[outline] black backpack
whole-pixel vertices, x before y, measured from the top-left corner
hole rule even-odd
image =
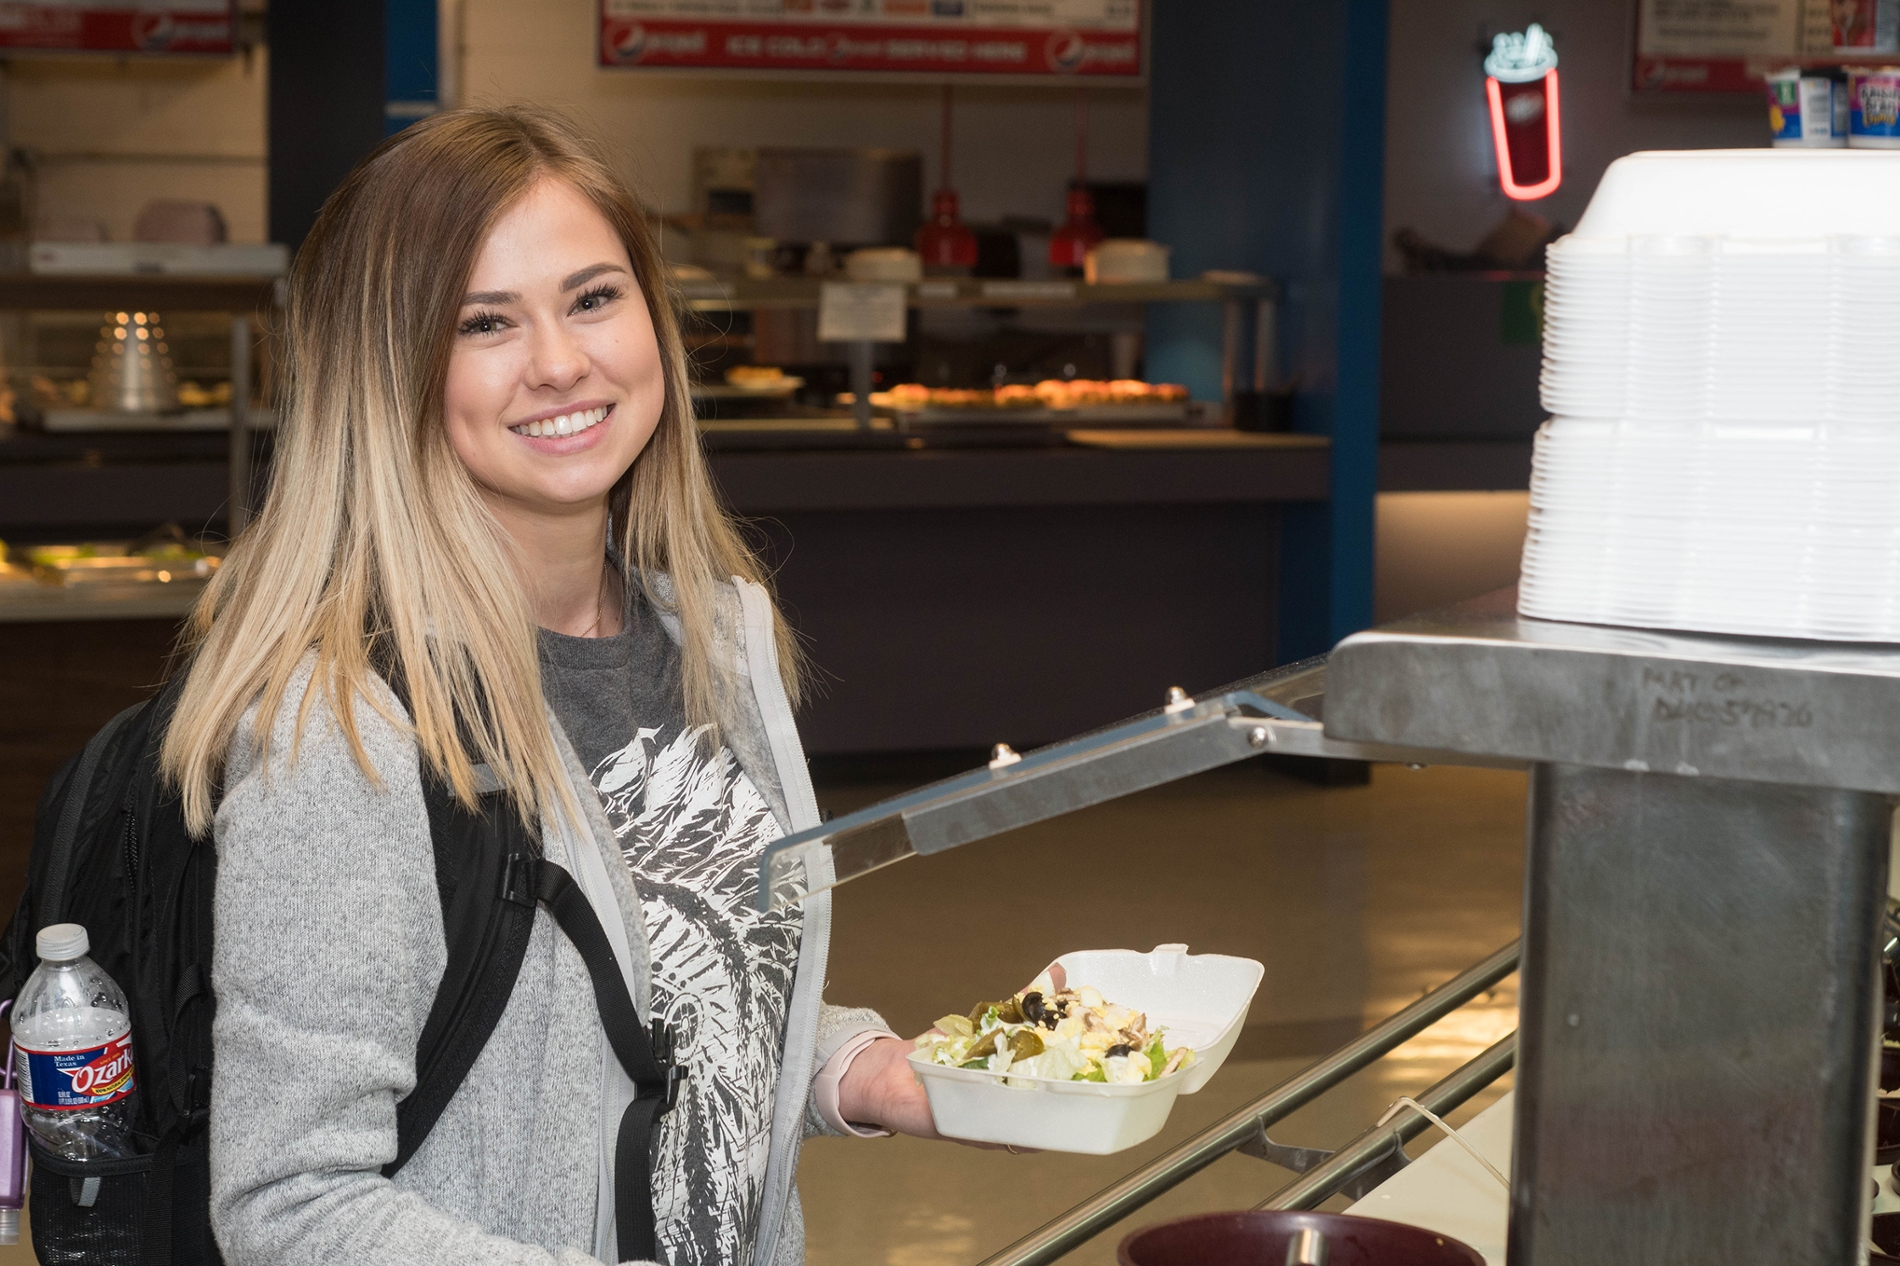
[[[124,1160],[75,1162],[55,1156],[31,1137],[30,1225],[40,1263],[122,1266],[205,1266],[221,1262],[209,1223],[208,1146],[214,1002],[210,979],[215,851],[211,838],[187,832],[179,800],[158,775],[158,750],[180,687],[177,682],[116,716],[53,776],[39,804],[25,894],[0,940],[0,998],[15,998],[37,964],[34,937],[43,926],[70,921],[87,927],[93,958],[128,995],[137,1090],[131,1100],[138,1155]],[[438,779],[423,779],[445,929],[447,967],[418,1042],[416,1088],[398,1104],[398,1155],[382,1172],[391,1176],[414,1155],[479,1056],[507,1004],[523,960],[537,903],[545,904],[585,960],[611,1047],[635,1083],[637,1096],[622,1121],[615,1167],[620,1259],[655,1257],[649,1166],[652,1131],[674,1101],[685,1070],[672,1066],[669,1037],[659,1020],[645,1033],[593,908],[563,869],[540,857],[538,845],[500,792],[484,795],[474,811],[462,806]]]

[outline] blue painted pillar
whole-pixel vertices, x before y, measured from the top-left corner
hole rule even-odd
[[[437,0],[385,0],[384,37],[384,111],[385,135],[392,135],[419,119],[435,112],[438,107],[438,83]]]
[[[1330,497],[1325,505],[1291,506],[1282,516],[1278,661],[1315,654],[1371,622],[1378,409],[1387,0],[1201,0],[1193,5],[1161,0],[1153,5],[1149,219],[1151,234],[1175,248],[1176,276],[1192,277],[1209,268],[1246,269],[1281,279],[1288,289],[1281,320],[1281,363],[1297,380],[1295,426],[1333,439]],[[1149,376],[1188,383],[1200,397],[1219,391],[1220,314],[1203,308],[1158,306],[1149,313]]]

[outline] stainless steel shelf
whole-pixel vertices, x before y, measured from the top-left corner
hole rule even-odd
[[[1900,650],[1890,646],[1735,637],[1554,622],[1518,616],[1514,589],[1351,636],[1332,651],[1325,714],[1327,736],[1340,741],[1383,741],[1463,753],[1615,770],[1900,794]]]
[[[0,584],[0,623],[14,623],[146,619],[181,619],[188,614],[208,582],[196,577],[182,576],[168,583],[150,582],[58,586],[36,582],[11,582]]]
[[[1278,386],[1277,325],[1278,283],[1268,279],[1243,284],[1192,280],[1146,283],[1090,284],[1082,281],[939,278],[904,284],[909,308],[1075,308],[1098,304],[1218,303],[1223,306],[1222,399],[1230,408],[1242,387],[1242,343],[1248,308],[1252,307],[1251,389],[1262,393]],[[675,282],[686,308],[695,312],[810,310],[818,308],[823,281],[816,278],[693,278]],[[860,428],[869,429],[873,346],[869,341],[852,343],[851,385],[857,400],[855,415]]]
[[[919,308],[1017,307],[1076,306],[1094,304],[1225,302],[1246,303],[1277,300],[1281,289],[1271,279],[1245,285],[1192,280],[1146,283],[1091,284],[1078,280],[1033,280],[945,278],[905,284],[908,305]],[[822,281],[816,278],[781,278],[769,279],[721,278],[684,280],[676,283],[689,309],[696,311],[735,311],[769,309],[810,309],[818,306]]]
[[[193,276],[148,274],[78,275],[0,273],[0,310],[12,309],[97,311],[138,308],[165,311],[224,311],[247,314],[268,309],[277,303],[281,278],[262,276]]]
[[[225,311],[231,313],[231,380],[233,401],[228,411],[229,449],[229,491],[227,510],[230,535],[234,537],[246,523],[251,480],[250,407],[252,388],[253,319],[282,302],[283,278],[268,276],[137,274],[79,275],[0,273],[0,310],[95,310]]]

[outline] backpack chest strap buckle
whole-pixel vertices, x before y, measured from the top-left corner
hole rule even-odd
[[[635,1088],[635,1097],[642,1100],[658,1098],[661,1102],[655,1116],[664,1116],[674,1108],[678,1101],[681,1086],[690,1076],[690,1070],[682,1065],[667,1063],[661,1068],[662,1081],[638,1084]]]
[[[690,1069],[674,1060],[674,1035],[664,1019],[654,1018],[651,1022],[650,1048],[659,1073],[658,1080],[635,1083],[636,1099],[661,1099],[661,1105],[655,1115],[664,1116],[677,1104],[681,1085],[690,1077]]]
[[[539,859],[529,852],[517,852],[508,854],[504,867],[500,897],[505,901],[532,909],[537,905],[540,880]]]

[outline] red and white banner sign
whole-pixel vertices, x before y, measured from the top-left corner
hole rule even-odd
[[[235,48],[236,0],[171,0],[155,5],[102,4],[95,0],[41,0],[35,4],[0,0],[0,50],[24,50],[162,54],[167,53],[230,54]]]
[[[1139,0],[600,0],[598,60],[607,67],[843,72],[906,72],[935,75],[1140,77],[1145,72]]]
[[[1764,75],[1793,66],[1891,64],[1900,62],[1900,0],[1636,0],[1632,86],[1636,91],[1665,93],[1762,92]]]

